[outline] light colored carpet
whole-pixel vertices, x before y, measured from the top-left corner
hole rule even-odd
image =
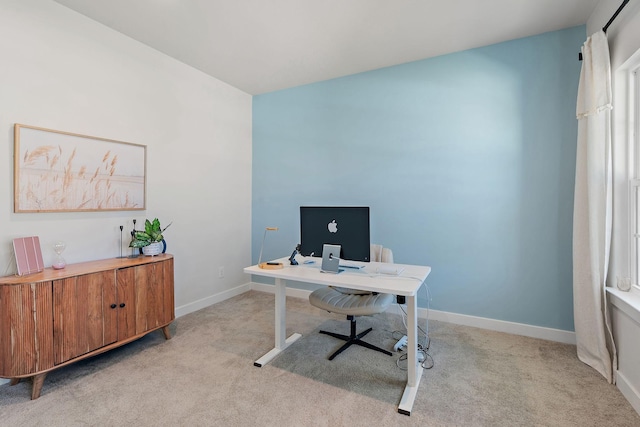
[[[304,336],[263,369],[254,367],[253,362],[273,347],[274,297],[268,293],[250,292],[177,319],[171,327],[174,337],[166,342],[159,331],[123,347],[50,373],[45,381],[41,398],[30,401],[30,382],[0,386],[0,425],[15,426],[340,426],[416,425],[425,426],[640,426],[640,418],[614,385],[610,385],[597,373],[576,359],[574,346],[430,321],[431,351],[436,366],[424,372],[411,417],[396,413],[405,382],[405,373],[396,367],[397,355],[390,357],[355,345],[329,363],[326,357],[342,344],[338,339],[317,333],[321,329],[348,333],[349,325],[345,318],[320,311],[301,299],[287,298],[287,324],[289,332],[301,332]],[[373,325],[374,329],[365,339],[370,342],[392,348],[394,341],[392,333],[402,325],[399,317],[393,308],[380,316],[358,318],[358,331]]]

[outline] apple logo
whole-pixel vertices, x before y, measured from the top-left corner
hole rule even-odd
[[[333,221],[328,224],[328,228],[329,232],[334,233],[335,233],[338,231],[337,224],[335,220],[335,218]]]

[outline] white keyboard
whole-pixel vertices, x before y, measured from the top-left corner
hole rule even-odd
[[[391,264],[387,266],[378,266],[375,270],[376,273],[379,274],[389,275],[396,276],[400,275],[404,269],[404,267],[397,266],[392,264]]]

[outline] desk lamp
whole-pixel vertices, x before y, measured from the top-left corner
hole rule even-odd
[[[263,237],[259,258],[258,264],[259,268],[266,269],[283,269],[283,263],[273,262],[266,262],[262,263],[261,261],[263,252],[264,244],[266,237],[268,231],[276,231],[279,229],[276,227],[266,227]]]

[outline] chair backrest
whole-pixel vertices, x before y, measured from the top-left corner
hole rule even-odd
[[[372,244],[370,246],[370,261],[375,262],[382,262],[389,263],[393,263],[393,255],[391,249],[382,247],[382,245]],[[355,290],[348,288],[333,286],[329,286],[332,288],[343,294],[362,295],[369,295],[372,293],[368,291]]]
[[[392,250],[388,248],[384,248],[382,245],[374,244],[370,244],[370,261],[375,262],[394,263]]]

